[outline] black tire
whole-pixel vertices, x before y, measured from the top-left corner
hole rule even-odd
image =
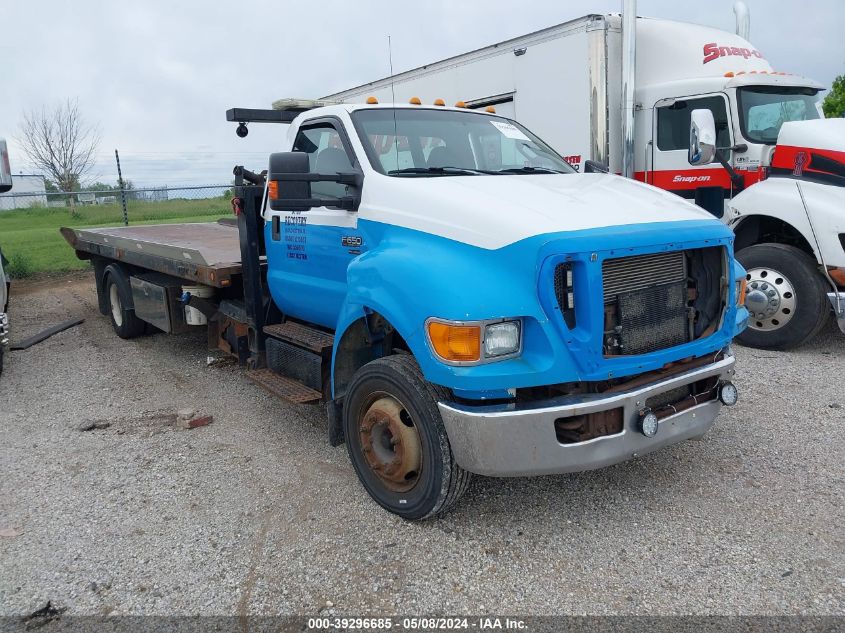
[[[751,271],[771,269],[779,275],[768,275],[768,283],[773,286],[788,284],[794,289],[794,293],[782,292],[783,296],[791,299],[793,308],[783,309],[768,318],[760,318],[752,312],[752,289],[749,285],[746,304],[750,311],[749,327],[736,338],[743,345],[762,349],[785,350],[800,346],[814,337],[825,325],[830,315],[830,305],[826,298],[827,284],[819,271],[817,262],[810,256],[795,247],[773,243],[756,245],[743,249],[736,254],[737,259],[749,273],[749,283],[756,280],[756,276],[752,278]],[[779,322],[785,317],[789,318],[783,323]]]
[[[146,333],[146,323],[137,317],[133,309],[125,307],[133,304],[130,285],[128,276],[121,267],[113,264],[106,267],[103,288],[109,317],[116,335],[124,339],[131,339]]]
[[[472,475],[458,466],[454,459],[443,422],[437,404],[438,400],[448,399],[450,393],[445,389],[426,382],[415,360],[409,355],[396,355],[375,360],[363,366],[355,373],[348,389],[343,408],[343,426],[346,444],[350,459],[362,484],[372,498],[385,509],[405,519],[416,520],[428,518],[449,510],[465,492]],[[401,407],[403,423],[419,438],[418,465],[415,478],[408,480],[408,489],[396,489],[399,484],[387,481],[375,471],[365,453],[364,444],[369,442],[369,453],[377,453],[376,443],[372,441],[373,431],[366,432],[368,413],[386,400],[392,400]]]

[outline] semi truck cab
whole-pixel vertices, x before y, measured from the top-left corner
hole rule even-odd
[[[755,347],[790,348],[809,340],[826,324],[832,309],[845,333],[845,120],[824,120],[819,94],[825,87],[813,79],[774,70],[759,50],[739,36],[701,26],[660,20],[638,19],[637,101],[641,109],[636,114],[643,159],[634,177],[694,201],[735,230],[738,258],[748,270],[750,324],[739,340]],[[712,161],[691,165],[688,159],[688,132],[691,114],[698,109],[712,113],[717,151]]]

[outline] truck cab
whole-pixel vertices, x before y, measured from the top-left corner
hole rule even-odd
[[[723,402],[734,403],[732,337],[744,328],[748,314],[741,304],[746,272],[734,261],[731,231],[702,209],[658,189],[608,174],[580,174],[526,127],[493,113],[457,107],[424,106],[413,100],[408,104],[337,104],[305,111],[292,120],[280,153],[271,156],[263,209],[268,291],[283,320],[333,336],[330,362],[323,364],[333,437],[344,439],[361,482],[380,505],[409,519],[428,516],[448,508],[463,489],[469,473],[497,476],[520,476],[577,471],[605,466],[706,432]],[[302,361],[294,344],[267,339],[267,364],[281,373],[296,372]]]
[[[813,80],[773,69],[762,52],[737,35],[697,25],[640,18],[637,27],[637,101],[640,107],[637,118],[642,160],[634,177],[697,202],[736,231],[738,258],[748,270],[750,323],[739,340],[754,347],[791,348],[811,339],[828,321],[832,306],[845,333],[845,149],[845,121],[824,119],[819,94],[825,86]],[[691,112],[705,109],[713,114],[718,155],[711,163],[691,165],[688,160],[688,134]]]

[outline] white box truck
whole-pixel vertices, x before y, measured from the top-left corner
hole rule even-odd
[[[544,138],[577,169],[596,169],[589,160],[699,203],[734,229],[739,259],[748,271],[750,326],[738,339],[755,347],[787,349],[811,339],[829,320],[832,307],[845,334],[845,119],[823,120],[818,93],[825,87],[812,79],[775,71],[760,51],[739,35],[701,25],[638,17],[623,53],[623,18],[621,14],[588,16],[324,97],[329,100],[356,102],[369,98],[403,101],[416,97],[429,104],[440,98],[450,105],[462,100],[468,108],[491,108],[504,117],[515,119]],[[691,113],[696,110],[711,111],[717,150],[711,163],[689,153]],[[630,173],[624,170],[624,84],[633,84],[633,138],[629,141]],[[625,64],[636,70],[623,81]]]

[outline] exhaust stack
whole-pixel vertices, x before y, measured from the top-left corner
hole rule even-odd
[[[734,4],[734,8],[733,8],[736,18],[736,34],[748,41],[750,37],[750,12],[745,2],[741,0],[737,0]]]
[[[635,110],[636,39],[636,0],[623,0],[622,31],[622,84],[623,134],[622,175],[629,178],[634,176],[634,134]]]

